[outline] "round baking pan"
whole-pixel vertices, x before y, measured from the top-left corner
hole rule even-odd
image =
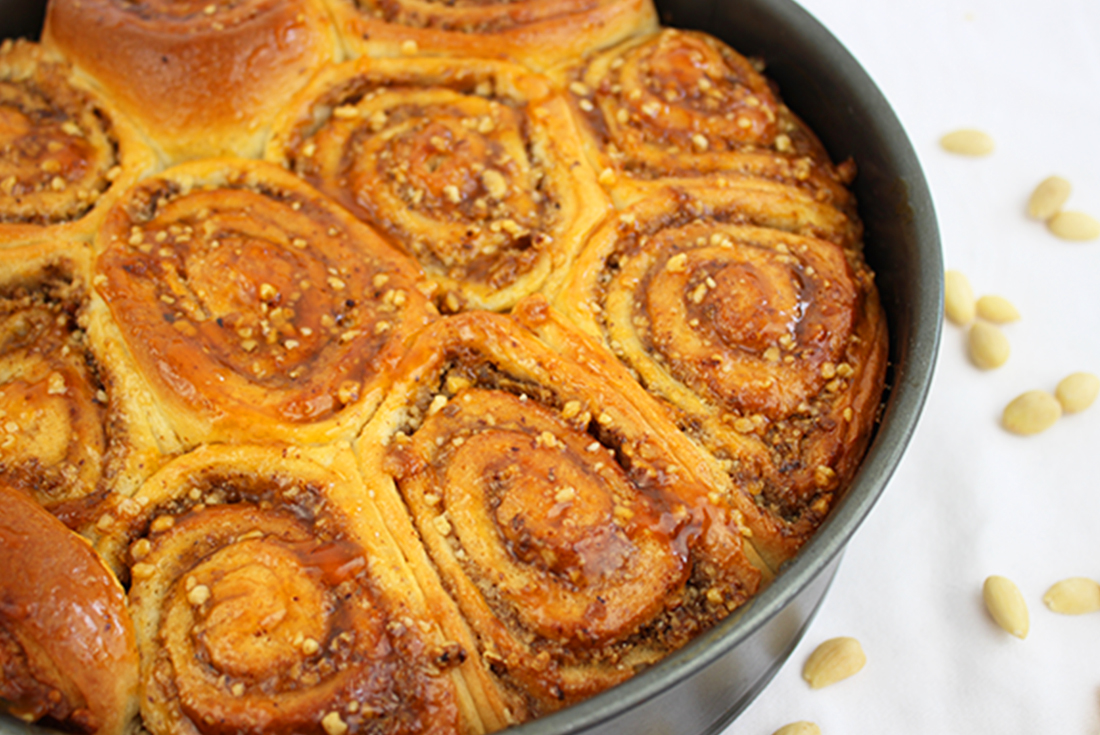
[[[879,425],[864,462],[844,498],[808,544],[769,587],[724,622],[669,658],[625,683],[576,706],[510,730],[514,735],[553,735],[610,733],[700,735],[721,731],[763,689],[786,660],[822,603],[848,542],[888,484],[919,419],[931,381],[942,321],[942,259],[933,206],[919,163],[902,126],[875,84],[848,52],[820,23],[791,0],[667,0],[657,3],[664,25],[704,30],[719,37],[745,55],[762,59],[785,102],[817,133],[836,162],[852,158],[859,169],[853,186],[865,228],[865,257],[875,272],[890,328],[890,365]],[[0,0],[0,38],[38,35],[44,0]],[[0,733],[44,732],[0,714]]]

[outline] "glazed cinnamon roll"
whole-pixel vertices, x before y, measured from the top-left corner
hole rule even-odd
[[[188,0],[181,2],[110,0],[52,0],[48,5],[42,43],[72,60],[125,114],[135,120],[169,163],[195,158],[222,155],[259,156],[270,119],[320,65],[341,56],[340,45],[322,0]]]
[[[43,238],[89,239],[116,194],[152,168],[156,160],[128,123],[101,98],[77,84],[68,64],[44,52],[40,46],[29,42],[5,40],[0,46],[0,246]]]
[[[830,204],[853,216],[854,201],[845,186],[855,174],[851,162],[835,168],[817,138],[782,102],[766,79],[750,61],[716,38],[700,32],[664,29],[656,33],[637,37],[573,64],[562,76],[584,132],[589,153],[607,183],[622,196],[633,187],[657,180],[714,175],[761,178],[803,190],[810,200]]]
[[[474,56],[514,59],[541,71],[564,58],[610,45],[633,34],[655,29],[658,18],[651,0],[462,0],[456,2],[437,2],[433,0],[327,0],[349,56],[390,56],[425,54],[464,57]]]
[[[185,447],[204,441],[274,438],[310,442],[355,435],[380,400],[391,364],[401,355],[405,338],[435,316],[425,294],[431,290],[414,263],[392,249],[368,228],[291,175],[270,164],[225,159],[182,165],[137,185],[112,211],[99,235],[96,286],[112,317],[93,320],[92,328],[118,337],[129,352],[123,356],[140,376]]]
[[[138,708],[138,658],[134,629],[121,585],[84,538],[71,531],[22,492],[0,480],[0,634],[0,709],[26,722],[34,722],[66,731],[100,735],[119,735],[133,731]]]
[[[404,548],[418,577],[438,576],[479,638],[481,658],[503,684],[523,697],[532,715],[543,714],[595,694],[667,654],[735,609],[757,590],[764,576],[753,551],[733,529],[739,519],[705,502],[709,490],[695,473],[696,453],[670,423],[663,422],[644,394],[626,395],[592,371],[553,352],[512,318],[481,311],[441,319],[419,336],[402,365],[402,377],[357,444],[364,475],[389,517],[411,512],[420,536]],[[547,311],[542,300],[522,311]]]
[[[23,490],[69,526],[81,531],[98,518],[97,507],[112,495],[131,495],[145,475],[152,471],[159,453],[153,433],[127,398],[106,355],[90,342],[84,327],[88,307],[90,262],[88,250],[53,243],[7,249],[0,261],[0,479],[15,488]]]
[[[563,99],[552,92],[544,79],[512,65],[492,61],[424,59],[394,60],[363,59],[322,72],[291,109],[269,149],[269,155],[373,225],[419,260],[431,278],[442,286],[439,303],[450,312],[466,308],[507,309],[523,296],[549,284],[569,264],[586,236],[607,211],[608,201],[583,160],[577,134]]]
[[[566,317],[605,346],[640,384],[670,407],[677,421],[718,459],[739,493],[734,496],[754,534],[754,543],[774,567],[791,556],[820,523],[852,476],[874,427],[886,362],[886,325],[871,273],[859,252],[810,235],[745,222],[740,193],[720,190],[666,191],[601,227],[579,259],[570,281],[555,302]]]
[[[152,477],[134,498],[117,506],[115,530],[98,543],[107,558],[118,560],[131,576],[130,603],[141,653],[142,715],[145,727],[152,734],[233,732],[439,734],[485,732],[484,722],[467,703],[468,691],[459,672],[466,656],[465,648],[435,625],[379,513],[363,489],[350,448],[337,444],[309,451],[272,445],[205,447],[178,458]]]

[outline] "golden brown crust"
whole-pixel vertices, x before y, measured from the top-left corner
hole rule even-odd
[[[375,495],[394,507],[408,504],[428,557],[413,569],[419,575],[439,577],[480,639],[480,657],[498,677],[523,695],[536,715],[576,702],[621,681],[681,645],[754,594],[764,575],[746,554],[731,517],[705,502],[708,490],[693,471],[694,449],[645,407],[650,399],[640,392],[627,398],[599,375],[550,350],[512,318],[481,312],[471,312],[443,319],[422,332],[403,364],[403,377],[361,437],[357,452]],[[418,543],[407,555],[425,555]]]
[[[711,450],[739,491],[736,504],[753,530],[753,542],[773,567],[790,557],[819,524],[850,479],[873,429],[886,361],[885,323],[871,274],[859,252],[811,235],[747,222],[744,191],[698,188],[689,190],[666,189],[607,223],[595,234],[555,302],[567,318],[611,352],[649,392],[666,401],[680,425]],[[776,203],[760,197],[752,207],[766,213]]]
[[[131,502],[117,508],[119,534],[101,540],[99,548],[109,558],[118,560],[131,576],[130,602],[142,655],[142,713],[145,726],[152,734],[248,732],[321,733],[365,731],[399,735],[483,732],[475,712],[462,710],[454,667],[462,662],[465,650],[430,622],[423,597],[410,578],[375,506],[364,492],[351,452],[345,444],[310,450],[273,445],[200,448],[171,462],[149,480]]]
[[[270,118],[322,63],[339,58],[339,45],[321,0],[275,0],[162,2],[154,0],[133,3],[122,0],[55,0],[49,4],[42,43],[71,59],[77,68],[93,80],[143,130],[170,163],[193,158],[222,155],[258,156]]]
[[[544,70],[561,59],[610,45],[633,34],[651,30],[657,26],[657,16],[651,0],[522,0],[437,3],[430,0],[327,0],[349,56],[391,57],[414,54],[442,55],[456,57],[476,56],[516,60],[538,70]]]
[[[117,330],[137,370],[185,447],[204,441],[265,438],[312,442],[353,436],[380,401],[405,339],[435,316],[425,294],[431,290],[416,265],[338,207],[278,167],[259,162],[218,159],[175,167],[134,187],[112,211],[99,236],[95,283],[113,321],[98,319],[93,326],[108,334]]]
[[[85,329],[89,304],[90,250],[87,246],[54,243],[10,248],[0,262],[0,475],[7,484],[26,492],[71,527],[85,532],[98,518],[97,508],[111,496],[133,494],[141,480],[155,468],[159,453],[150,431],[128,403],[126,392],[117,385],[114,364],[89,338]]]
[[[124,116],[120,115],[100,96],[85,88],[75,79],[69,64],[30,42],[5,40],[0,46],[0,247],[37,239],[90,239],[117,194],[155,166],[155,158]]]
[[[581,154],[578,136],[563,98],[551,90],[545,79],[511,64],[481,59],[362,59],[322,71],[279,124],[267,156],[284,165],[383,232],[405,252],[417,258],[441,290],[437,298],[448,312],[471,308],[505,310],[525,295],[556,282],[610,205]]]
[[[0,482],[0,553],[3,559],[0,574],[0,708],[27,722],[40,721],[84,733],[119,735],[130,730],[138,708],[138,658],[133,627],[121,586],[84,539],[72,532],[23,493]]]

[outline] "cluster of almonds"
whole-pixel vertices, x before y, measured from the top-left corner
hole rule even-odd
[[[805,662],[802,673],[803,678],[813,690],[829,686],[852,676],[860,671],[866,663],[866,656],[859,641],[852,637],[841,636],[829,639],[818,645]],[[797,721],[784,725],[772,735],[821,735],[821,730],[817,724],[807,721]]]
[[[1025,639],[1029,631],[1029,613],[1025,598],[1015,583],[1003,576],[991,575],[983,583],[983,600],[990,615],[999,626],[1009,633],[1021,639]],[[1100,611],[1100,583],[1090,578],[1082,577],[1071,577],[1057,582],[1048,589],[1043,598],[1044,603],[1052,612],[1068,615],[1078,615]]]

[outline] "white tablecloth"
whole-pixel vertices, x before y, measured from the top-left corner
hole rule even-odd
[[[1071,371],[1100,372],[1100,242],[1062,242],[1024,213],[1033,186],[1050,174],[1062,175],[1075,187],[1067,206],[1100,218],[1100,0],[800,0],[861,62],[890,101],[912,140],[930,185],[941,229],[946,267],[965,272],[977,294],[1000,294],[1015,303],[1023,319],[1004,328],[1013,350],[1006,366],[986,373],[970,365],[963,330],[947,323],[928,404],[913,441],[884,495],[852,541],[823,607],[796,651],[762,695],[726,731],[727,735],[768,735],[792,720],[813,720],[825,735],[967,733],[1089,735],[1100,733],[1100,613],[1074,617],[1054,614],[1041,601],[1050,584],[1072,575],[1100,579],[1100,405],[1062,419],[1047,432],[1026,438],[1007,433],[998,424],[1003,407],[1020,392],[1035,388],[1050,390]],[[840,635],[859,638],[869,660],[860,674],[828,688],[812,691],[800,676],[805,659],[821,641]],[[993,573],[1015,580],[1030,607],[1030,635],[1022,641],[996,627],[981,601],[981,582]],[[962,127],[980,128],[995,137],[996,151],[986,158],[966,158],[943,152],[938,143],[941,134]]]

